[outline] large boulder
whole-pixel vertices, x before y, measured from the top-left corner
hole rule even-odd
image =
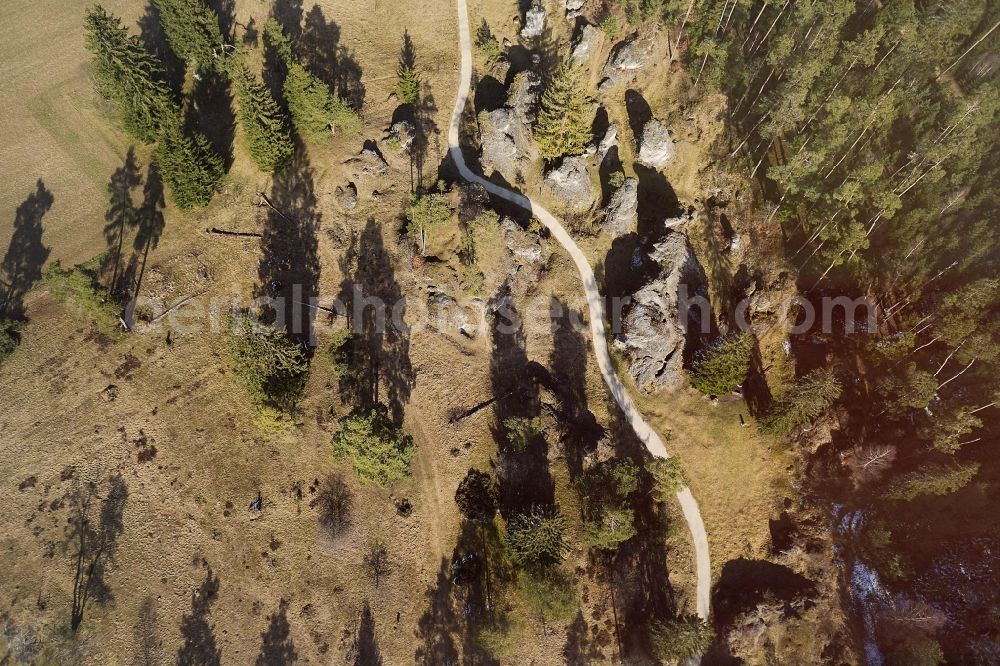
[[[618,138],[618,129],[616,123],[611,123],[608,127],[603,137],[599,143],[596,151],[599,159],[603,160],[604,158],[611,149],[619,145]]]
[[[671,388],[682,384],[685,377],[683,369],[685,343],[690,323],[700,324],[702,316],[698,306],[692,304],[692,300],[707,293],[705,275],[684,234],[670,232],[665,238],[646,250],[639,260],[640,264],[659,267],[655,277],[633,294],[622,319],[622,329],[615,332],[614,345],[624,352],[629,364],[629,371],[641,391],[648,392],[662,387]]]
[[[591,208],[595,202],[593,187],[587,168],[587,157],[584,155],[565,157],[559,166],[550,170],[546,175],[544,180],[545,184],[553,195],[564,203],[566,207],[575,210],[585,210]]]
[[[579,35],[573,44],[570,58],[572,63],[579,66],[587,65],[593,55],[599,47],[602,35],[601,31],[593,25],[586,23],[582,28]]]
[[[607,205],[602,211],[604,215],[601,225],[606,232],[616,238],[623,235],[636,230],[638,206],[638,179],[629,176],[623,183],[611,196]]]
[[[544,33],[545,10],[541,3],[537,0],[526,10],[524,22],[520,35],[524,39],[531,39],[540,37]]]
[[[512,183],[518,175],[538,154],[532,138],[531,125],[534,121],[542,85],[539,74],[526,70],[515,77],[509,88],[506,105],[485,114],[480,123],[481,130],[482,162],[485,169],[497,171]]]
[[[638,147],[637,161],[642,164],[651,168],[659,169],[665,166],[673,159],[675,151],[673,139],[667,127],[655,118],[649,120],[643,128],[641,136],[637,139]]]
[[[509,181],[513,182],[516,178],[516,174],[521,171],[528,161],[520,152],[514,138],[518,131],[513,121],[514,113],[509,109],[505,107],[488,113],[480,124],[480,136],[482,152],[481,162],[486,172],[495,171],[500,173]]]
[[[638,71],[648,66],[652,61],[654,50],[654,39],[652,35],[641,37],[637,35],[632,35],[613,49],[602,73],[602,79],[599,88],[603,91],[632,79]]]

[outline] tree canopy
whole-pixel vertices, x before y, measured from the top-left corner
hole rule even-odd
[[[548,159],[556,159],[565,156],[582,154],[592,139],[592,124],[594,112],[593,101],[586,90],[581,71],[568,64],[563,64],[551,81],[543,94],[536,122],[533,131],[535,141],[542,156]]]
[[[358,409],[340,421],[340,430],[332,442],[334,454],[338,459],[350,462],[358,477],[363,483],[372,483],[383,486],[410,475],[410,463],[416,452],[416,447],[411,437],[394,424],[383,408]]]

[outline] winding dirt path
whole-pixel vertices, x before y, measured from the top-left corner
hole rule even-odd
[[[623,384],[615,373],[608,347],[604,325],[605,320],[603,300],[599,292],[594,273],[586,257],[559,221],[543,207],[529,198],[495,184],[470,170],[464,160],[459,141],[461,120],[467,103],[471,85],[472,69],[472,49],[466,0],[456,0],[461,53],[460,82],[448,132],[449,152],[461,175],[465,180],[481,184],[489,192],[530,212],[543,224],[570,255],[581,276],[590,312],[590,326],[595,356],[604,381],[638,437],[654,457],[666,458],[670,456],[662,440],[645,420]],[[697,582],[696,607],[699,616],[707,620],[710,613],[710,560],[707,536],[697,503],[689,488],[685,487],[676,494],[691,534],[695,550]]]

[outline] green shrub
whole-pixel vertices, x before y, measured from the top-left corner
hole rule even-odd
[[[695,361],[690,371],[691,383],[697,389],[706,395],[725,395],[735,390],[745,381],[749,368],[754,341],[753,335],[746,330],[726,336],[701,352]]]
[[[357,410],[340,421],[340,431],[332,440],[334,454],[338,459],[350,462],[361,481],[386,486],[391,482],[410,475],[409,465],[416,452],[414,441],[394,424],[382,408],[373,408],[366,410]]]
[[[673,457],[669,458],[655,458],[645,465],[653,478],[655,483],[653,490],[654,497],[659,501],[666,502],[687,485],[685,477],[677,459]]]
[[[330,361],[335,377],[342,378],[350,374],[351,370],[351,358],[353,337],[350,327],[344,327],[334,332],[327,350],[327,355]]]
[[[19,332],[22,327],[22,322],[0,318],[0,362],[12,354],[20,342],[20,337]]]
[[[600,28],[609,39],[617,39],[621,32],[621,23],[617,16],[613,14],[609,14],[600,22]]]
[[[541,419],[537,417],[532,418],[522,417],[510,417],[504,420],[503,425],[507,433],[507,441],[516,451],[525,451],[529,446],[542,432],[542,428]]]
[[[288,336],[284,331],[261,324],[247,312],[237,312],[228,319],[227,337],[235,373],[256,402],[291,412],[304,390],[309,370],[308,361],[299,344]]]
[[[109,335],[115,334],[119,329],[119,318],[122,306],[105,292],[96,281],[95,274],[85,266],[63,269],[57,260],[46,269],[42,282],[59,302],[75,305],[85,316],[92,320],[99,331]]]
[[[693,656],[701,655],[705,653],[711,645],[714,639],[714,633],[711,627],[697,616],[691,615],[685,615],[670,620],[654,622],[650,629],[650,643],[656,656],[660,659],[665,661],[682,662]]]

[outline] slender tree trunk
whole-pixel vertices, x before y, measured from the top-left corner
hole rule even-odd
[[[938,385],[937,390],[939,390],[949,383],[963,374],[972,366],[976,359],[974,357],[968,364],[967,366],[957,373],[950,378]]]

